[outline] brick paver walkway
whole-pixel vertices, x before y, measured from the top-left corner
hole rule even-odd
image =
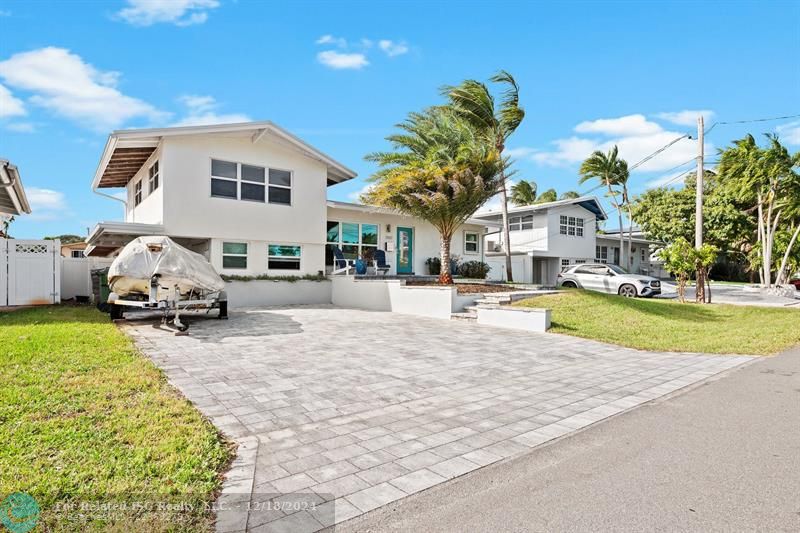
[[[479,468],[525,452],[538,445],[741,364],[749,357],[643,352],[565,336],[501,330],[474,324],[337,308],[303,306],[234,312],[229,321],[203,320],[193,322],[189,336],[175,336],[144,322],[130,322],[125,328],[141,349],[165,371],[171,382],[224,432],[240,443],[238,456],[226,479],[217,524],[218,531],[316,531]]]

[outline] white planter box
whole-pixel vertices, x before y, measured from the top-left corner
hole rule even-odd
[[[488,325],[498,327],[528,331],[539,332],[545,332],[550,328],[551,322],[551,309],[507,307],[505,308],[478,308],[477,313],[478,317],[477,320],[478,324]]]

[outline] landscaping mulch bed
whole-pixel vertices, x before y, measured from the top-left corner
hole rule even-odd
[[[472,283],[456,283],[455,285],[459,294],[478,294],[511,292],[518,289],[510,286],[490,284]],[[444,286],[444,285],[434,282],[409,281],[405,283],[408,286]]]

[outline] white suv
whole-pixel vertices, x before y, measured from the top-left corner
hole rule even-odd
[[[650,297],[661,294],[660,280],[649,276],[630,274],[617,265],[588,263],[575,265],[566,268],[557,276],[557,286],[568,288],[580,288],[629,297]]]

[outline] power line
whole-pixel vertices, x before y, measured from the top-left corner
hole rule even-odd
[[[782,120],[796,118],[800,118],[800,114],[793,115],[788,115],[784,116],[763,118],[742,120],[732,121],[717,121],[709,128],[705,132],[706,135],[711,131],[718,125],[742,124],[747,123],[767,122],[769,121]]]
[[[686,138],[691,136],[687,133],[675,139],[666,145],[660,148],[651,154],[647,156],[630,167],[629,170],[633,170],[638,167],[650,160],[670,147],[679,141]]]

